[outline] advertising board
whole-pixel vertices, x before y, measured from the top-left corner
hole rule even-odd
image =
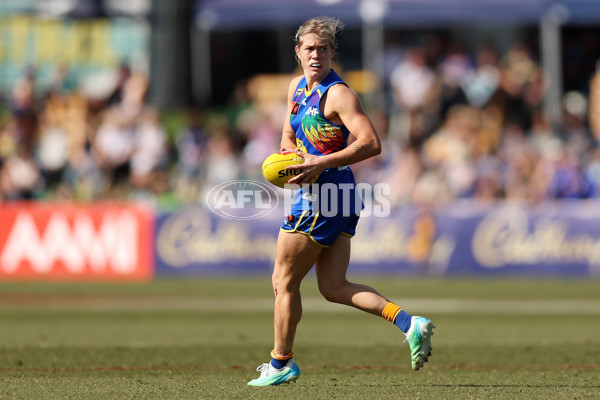
[[[371,216],[361,218],[352,245],[349,273],[374,274],[402,273],[411,275],[542,276],[600,276],[600,205],[582,202],[549,204],[540,206],[509,204],[481,204],[466,202],[428,211],[414,207],[406,207],[393,211],[386,217]],[[191,208],[174,213],[165,213],[157,215],[155,252],[158,275],[246,274],[264,274],[272,271],[275,254],[276,240],[284,216],[283,212],[275,212],[264,218],[241,220],[223,218],[202,208]]]
[[[144,281],[151,278],[154,270],[151,247],[153,239],[153,219],[151,213],[142,208],[126,204],[100,204],[88,205],[37,203],[9,203],[0,206],[0,280],[113,280]]]

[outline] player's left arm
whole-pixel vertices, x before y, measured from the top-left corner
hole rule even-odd
[[[326,156],[326,168],[336,167],[353,164],[378,155],[381,153],[381,144],[379,136],[371,121],[364,111],[360,100],[357,94],[345,85],[338,84],[330,88],[325,106],[324,113],[331,120],[341,125],[345,125],[355,139],[349,146],[338,152],[330,154]]]
[[[357,94],[345,85],[339,84],[333,86],[328,90],[323,112],[330,121],[346,126],[355,139],[349,146],[337,152],[322,156],[316,156],[304,153],[298,149],[294,151],[305,160],[303,164],[289,167],[301,169],[302,173],[293,178],[288,182],[299,184],[311,182],[325,169],[353,164],[377,155],[381,153],[381,144],[380,139],[371,121],[364,110]]]

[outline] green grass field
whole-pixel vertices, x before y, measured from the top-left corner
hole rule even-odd
[[[408,346],[399,330],[382,319],[345,307],[328,303],[319,296],[314,279],[303,283],[304,313],[296,341],[295,355],[303,374],[295,384],[264,388],[247,387],[245,382],[257,376],[256,367],[267,360],[272,344],[272,298],[269,278],[185,280],[159,280],[146,284],[96,284],[0,283],[0,399],[494,399],[599,399],[600,391],[600,280],[575,281],[531,280],[410,279],[394,276],[383,279],[356,277],[352,280],[369,283],[411,313],[429,316],[436,324],[431,361],[419,372],[411,372]]]

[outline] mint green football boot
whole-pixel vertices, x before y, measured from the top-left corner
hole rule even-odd
[[[408,341],[411,353],[412,369],[417,371],[427,362],[432,350],[431,341],[431,337],[433,334],[433,329],[435,326],[432,321],[426,318],[418,316],[413,316],[411,319],[411,325],[406,335],[406,341]]]
[[[289,360],[287,364],[281,369],[276,369],[269,363],[264,363],[256,369],[262,374],[257,378],[247,383],[248,386],[272,386],[295,381],[299,377],[301,372],[299,368],[293,360]]]

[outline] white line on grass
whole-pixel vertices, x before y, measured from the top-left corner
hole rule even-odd
[[[242,311],[271,312],[273,308],[273,298],[245,298],[211,299],[185,296],[164,298],[158,297],[95,297],[91,296],[79,298],[77,302],[61,297],[47,299],[42,303],[29,302],[17,304],[0,300],[0,310],[17,308],[22,309],[80,310],[99,311],[162,311],[166,310],[213,311],[217,312],[230,311]],[[548,315],[578,314],[595,315],[600,314],[600,300],[500,300],[458,299],[447,298],[443,299],[409,299],[392,299],[399,305],[408,310],[419,310],[419,313],[472,314]],[[304,297],[303,302],[304,310],[312,312],[330,313],[348,311],[353,311],[350,307],[330,303],[321,298],[313,297]]]

